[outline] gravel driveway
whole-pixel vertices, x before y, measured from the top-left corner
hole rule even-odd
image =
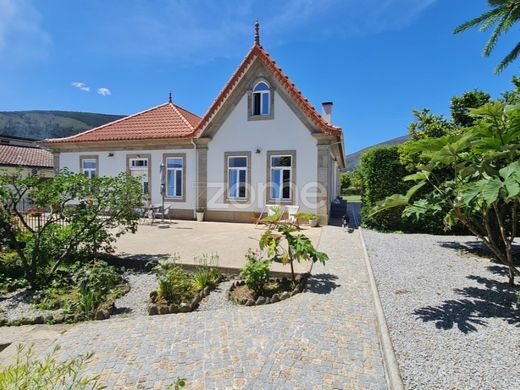
[[[508,286],[506,268],[490,262],[487,258],[476,255],[481,246],[473,237],[385,234],[369,231],[363,233],[377,282],[380,295],[405,386],[410,389],[520,389],[520,378],[518,374],[520,349],[520,311],[511,306],[517,292]]]

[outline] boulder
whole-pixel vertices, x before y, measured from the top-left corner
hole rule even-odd
[[[149,315],[157,315],[158,313],[158,309],[156,305],[154,304],[149,304],[147,308],[147,310]]]
[[[178,313],[179,311],[179,306],[175,304],[171,304],[169,307],[169,312],[172,313]]]
[[[154,290],[150,294],[150,298],[152,302],[156,302],[158,297],[158,292]]]
[[[285,292],[282,292],[280,296],[280,300],[284,300],[290,297],[291,296],[288,292],[284,291]]]
[[[266,303],[266,298],[262,296],[258,297],[255,303],[257,305],[262,305]]]
[[[255,301],[252,299],[247,299],[246,303],[245,301],[245,306],[251,306],[255,305]]]
[[[159,314],[163,315],[164,314],[169,314],[170,312],[168,305],[162,304],[161,304],[158,309]]]
[[[103,308],[99,308],[101,309],[96,310],[94,317],[95,320],[104,320],[110,317],[109,311]]]
[[[280,301],[280,297],[279,294],[274,294],[271,298],[271,303],[275,303]]]

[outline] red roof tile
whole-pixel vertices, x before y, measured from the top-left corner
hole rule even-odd
[[[42,149],[34,147],[26,147],[0,144],[0,166],[19,166],[38,167],[53,168],[53,157],[52,153]]]
[[[141,112],[75,135],[63,138],[48,139],[43,142],[51,144],[60,143],[90,142],[103,141],[138,140],[178,138],[190,137],[201,119],[198,116],[172,103],[169,102]]]
[[[270,56],[259,44],[255,44],[248,53],[245,58],[219,94],[201,120],[196,130],[199,135],[228,97],[252,63],[257,58],[271,71],[281,84],[309,118],[322,132],[333,135],[337,137],[341,137],[342,129],[327,122],[317,111],[289,79],[288,77]]]

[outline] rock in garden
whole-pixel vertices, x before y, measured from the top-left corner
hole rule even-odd
[[[102,309],[102,308],[96,311],[94,318],[96,320],[104,320],[108,318],[109,318],[110,314],[109,313],[106,309]]]
[[[147,310],[149,315],[156,315],[158,314],[158,310],[156,305],[152,304],[149,304]]]
[[[33,319],[33,323],[36,324],[43,324],[44,322],[44,317],[40,315],[41,316],[37,316]]]
[[[203,291],[204,291],[204,294],[205,296],[209,295],[211,290],[209,286],[206,286]]]
[[[170,314],[171,313],[178,313],[179,311],[179,306],[175,304],[171,304],[169,307]]]
[[[245,306],[251,306],[255,305],[255,301],[252,299],[248,299],[245,304]]]
[[[191,310],[191,306],[186,303],[182,302],[179,309],[179,312],[184,313],[190,312]]]
[[[65,320],[64,316],[62,315],[58,315],[54,317],[54,321],[56,324],[60,324],[64,322]],[[34,321],[35,325],[37,323],[35,317]]]
[[[168,305],[163,305],[165,304],[161,305],[160,305],[158,310],[159,314],[163,315],[164,314],[169,314],[170,312]]]
[[[280,297],[279,294],[274,294],[271,298],[271,303],[275,303],[280,301]]]
[[[291,296],[288,292],[284,291],[280,296],[280,300],[284,300],[290,297]]]
[[[255,303],[257,305],[262,305],[266,303],[266,298],[262,296],[258,297]]]
[[[25,318],[25,317],[20,320],[21,325],[26,325],[33,324],[33,319],[31,318]]]
[[[150,294],[150,298],[152,302],[155,302],[156,301],[158,296],[158,292],[156,291],[152,291]]]

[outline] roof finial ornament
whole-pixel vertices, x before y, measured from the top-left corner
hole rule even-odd
[[[258,18],[257,17],[255,24],[255,34],[254,39],[255,45],[261,46],[260,45],[260,37],[259,30],[260,26]]]
[[[170,89],[169,93],[168,102],[171,103],[172,103],[172,92]]]

